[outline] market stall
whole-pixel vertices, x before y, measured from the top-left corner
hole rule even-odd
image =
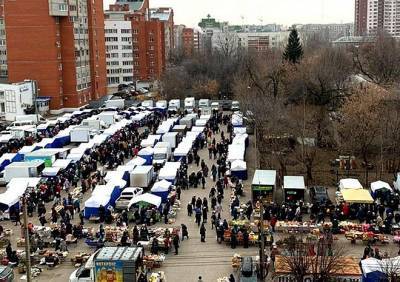
[[[243,180],[247,180],[248,175],[247,174],[247,163],[244,161],[240,160],[236,160],[231,163],[231,169],[230,167],[231,174],[232,176],[236,176],[239,179]]]
[[[381,181],[374,181],[376,182],[372,182],[370,187],[373,195],[376,195],[378,191],[383,191],[383,192],[387,191],[389,192],[393,192],[392,188],[390,186],[387,182]]]
[[[349,178],[347,179],[341,179],[339,182],[339,186],[340,190],[351,189],[363,189],[363,187],[359,181],[358,179],[353,179]]]
[[[387,277],[388,271],[396,277],[400,276],[400,256],[391,258],[380,260],[372,257],[361,260],[362,277],[362,281],[365,282],[386,281],[390,281]]]
[[[162,202],[166,202],[168,200],[168,196],[170,191],[171,186],[172,186],[171,182],[168,181],[164,179],[163,180],[156,182],[151,189],[151,193],[154,195],[161,197],[162,201]]]
[[[161,206],[162,199],[161,198],[161,197],[148,193],[146,193],[133,198],[132,198],[128,205],[128,211],[132,205],[137,205],[140,207],[146,207],[150,205],[154,206],[158,208]]]
[[[272,202],[273,200],[273,194],[276,187],[276,170],[256,170],[253,177],[252,186],[252,197],[253,201],[256,201],[261,198],[263,201]]]
[[[371,195],[368,190],[364,189],[348,189],[341,191],[343,198],[344,201],[348,203],[361,203],[370,204],[374,202],[374,201]]]
[[[139,151],[138,156],[146,160],[146,165],[151,165],[153,160],[154,149],[151,147],[145,147]]]
[[[158,176],[159,180],[166,180],[173,184],[175,183],[177,172],[179,169],[181,165],[181,163],[179,162],[166,162],[163,168],[160,169],[159,174]]]
[[[295,201],[304,200],[304,196],[306,188],[305,186],[304,177],[302,176],[284,176],[284,180],[283,187],[285,197],[285,201],[290,202]]]

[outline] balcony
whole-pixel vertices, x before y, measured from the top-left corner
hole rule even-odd
[[[52,16],[68,16],[68,0],[48,0],[49,4],[49,15]]]

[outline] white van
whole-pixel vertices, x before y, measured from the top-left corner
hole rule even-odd
[[[210,105],[210,103],[209,99],[200,99],[198,103],[198,108],[201,109],[207,107],[211,106]]]
[[[186,98],[185,98],[184,102],[184,106],[185,110],[189,113],[192,113],[194,111],[195,105],[195,98],[193,97],[188,97]]]

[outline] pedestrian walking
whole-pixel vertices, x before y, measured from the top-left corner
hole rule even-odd
[[[205,225],[204,227],[204,223],[202,223],[200,228],[201,242],[205,242],[206,230]]]
[[[175,234],[173,238],[173,243],[175,250],[175,255],[178,255],[179,243],[179,239],[178,235]]]

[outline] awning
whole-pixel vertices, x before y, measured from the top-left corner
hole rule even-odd
[[[341,179],[339,183],[339,186],[340,190],[349,189],[363,189],[363,187],[359,181],[357,180],[359,179],[353,179],[350,178],[346,179]]]
[[[374,201],[368,190],[362,189],[346,189],[341,191],[343,198],[344,201],[348,203],[373,203]]]
[[[160,206],[162,201],[161,197],[149,193],[145,193],[145,194],[140,195],[131,199],[130,203],[129,201],[128,209],[134,204],[145,205],[150,204],[155,206],[158,207]]]
[[[371,185],[371,191],[374,192],[378,190],[385,189],[390,190],[388,191],[392,191],[392,189],[389,184],[383,181],[375,181],[377,182],[372,182]]]
[[[42,172],[42,176],[47,177],[52,177],[57,176],[57,175],[59,172],[61,168],[59,167],[46,167]]]

